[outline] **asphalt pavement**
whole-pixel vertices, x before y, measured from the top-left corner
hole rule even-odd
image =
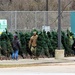
[[[39,58],[38,60],[30,59],[26,59],[12,60],[0,60],[0,75],[63,75],[63,72],[64,74],[64,75],[75,75],[74,72],[75,74],[75,57],[65,57],[64,59],[60,59],[50,58]],[[67,74],[65,74],[65,73],[69,73]]]

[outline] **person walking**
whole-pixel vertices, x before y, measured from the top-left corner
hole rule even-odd
[[[12,55],[12,59],[16,59],[17,61],[18,57],[18,54],[21,47],[20,46],[20,42],[17,35],[15,35],[13,40],[12,43],[13,52]]]
[[[38,34],[37,36],[36,32],[33,32],[33,37],[32,35],[29,41],[29,47],[32,53],[31,59],[32,58],[37,58],[36,54],[37,42]]]

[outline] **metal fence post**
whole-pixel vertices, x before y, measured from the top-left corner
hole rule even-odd
[[[17,30],[17,11],[15,11],[15,30]]]
[[[11,12],[11,26],[10,31],[13,31],[12,26],[12,10]]]
[[[37,15],[36,14],[37,12],[35,10],[35,27],[37,30]]]

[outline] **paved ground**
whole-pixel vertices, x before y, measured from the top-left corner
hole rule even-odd
[[[37,65],[41,64],[40,65],[44,64],[47,65],[45,64],[49,65],[53,65],[57,64],[58,65],[63,64],[61,65],[66,64],[67,66],[67,64],[71,65],[69,64],[74,65],[75,63],[75,57],[65,57],[64,59],[58,60],[60,59],[50,58],[39,58],[38,60],[30,59],[26,59],[12,60],[0,60],[0,65],[20,65],[18,64],[26,65],[30,65],[28,66],[32,65],[33,65],[33,66],[37,64]]]
[[[58,60],[54,58],[40,58],[39,60],[29,59],[22,59],[15,61],[17,60],[4,60],[0,61],[0,75],[51,75],[49,74],[53,75],[51,73],[55,74],[58,73],[70,73],[70,74],[71,75],[71,73],[74,73],[75,73],[75,57],[65,57],[64,59],[60,60]],[[1,67],[4,66],[3,68]]]

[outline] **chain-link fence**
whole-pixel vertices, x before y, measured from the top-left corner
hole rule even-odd
[[[9,31],[13,31],[11,32],[16,31],[31,31],[33,29],[37,29],[41,30],[42,28],[42,26],[50,26],[50,29],[53,30],[55,29],[56,31],[58,27],[58,12],[56,11],[47,11],[49,12],[45,11],[0,11],[0,19],[7,19],[7,22],[8,26],[7,26]],[[62,30],[65,30],[70,28],[70,12],[66,11],[64,11],[61,16],[62,20],[61,18],[61,26]]]

